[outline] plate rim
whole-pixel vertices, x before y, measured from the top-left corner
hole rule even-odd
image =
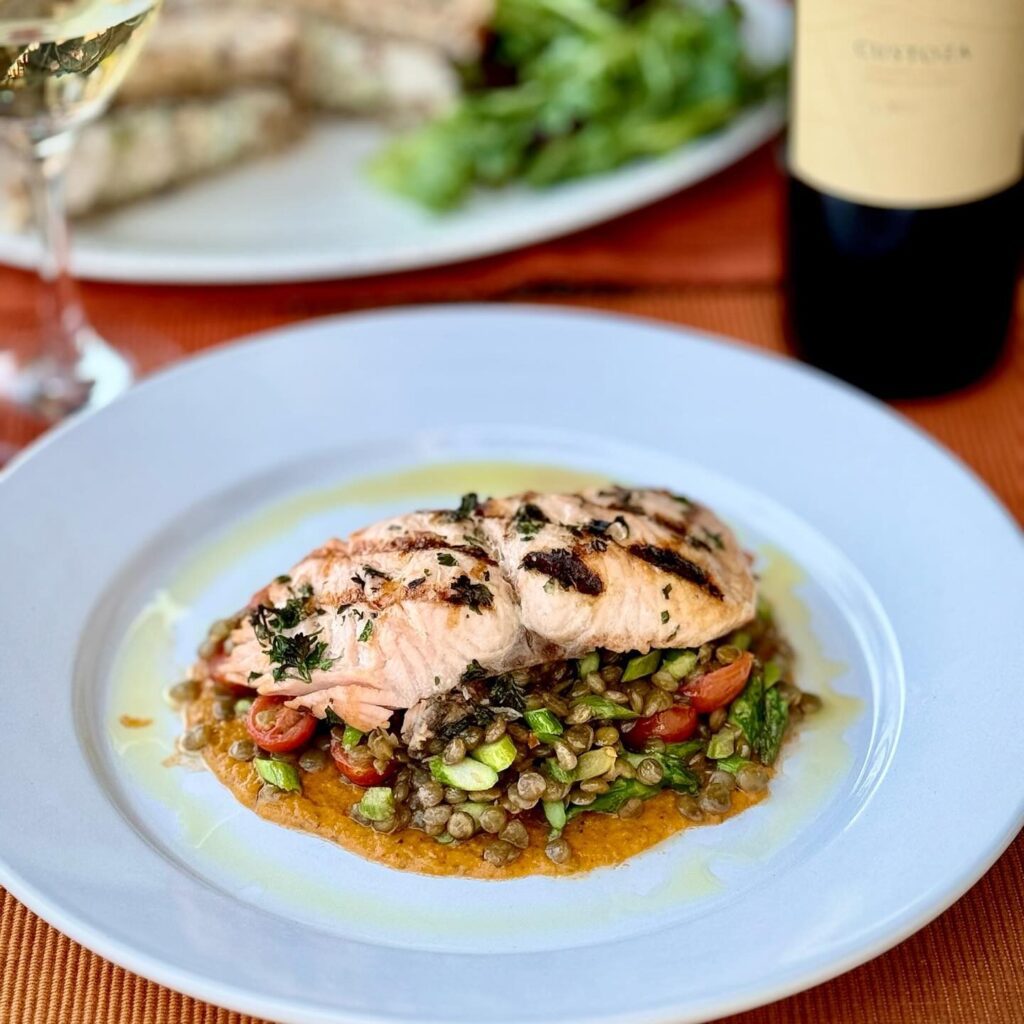
[[[208,360],[236,357],[235,349],[275,342],[283,335],[320,331],[329,326],[344,326],[356,320],[414,320],[420,317],[483,316],[499,317],[516,316],[564,317],[586,321],[620,321],[625,327],[636,326],[718,345],[731,340],[712,333],[641,316],[545,305],[475,303],[400,307],[385,310],[322,317],[269,329],[181,360],[141,382],[138,389],[160,385],[176,373],[202,372]],[[31,910],[77,942],[126,969],[203,1000],[241,1012],[259,1014],[283,1020],[319,1022],[327,1019],[323,1014],[295,1013],[295,1007],[250,997],[242,990],[173,967],[106,936],[38,891],[29,880],[15,875],[0,861],[0,883]],[[714,1015],[736,1012],[770,1002],[833,978],[883,953],[935,919],[972,887],[1006,850],[1024,823],[1024,805],[1009,813],[1005,830],[971,858],[971,865],[941,891],[907,909],[899,926],[875,925],[876,938],[825,964],[791,972],[776,984],[717,1002]],[[981,497],[1019,533],[1017,521],[982,479],[958,457],[921,428],[894,409],[821,372],[771,352],[741,346],[738,355],[767,360],[798,375],[810,375],[826,386],[850,392],[852,397],[889,415],[890,421],[908,428],[971,482]],[[66,422],[25,449],[0,475],[1,487],[19,467],[85,419],[104,415],[101,410]],[[654,1024],[708,1019],[683,1007],[645,1015],[587,1017],[604,1021],[642,1021]],[[344,1018],[351,1021],[393,1022],[407,1019],[397,1015],[363,1017],[350,1013]]]

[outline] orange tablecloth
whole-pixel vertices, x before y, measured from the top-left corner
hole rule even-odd
[[[517,253],[450,268],[359,281],[265,287],[150,287],[89,284],[82,289],[91,315],[100,331],[132,352],[145,372],[196,350],[248,333],[310,316],[403,303],[467,300],[553,302],[639,314],[720,332],[744,344],[783,350],[779,256],[780,188],[772,153],[768,148],[713,181],[609,225]],[[733,1024],[1020,1024],[1024,1017],[1024,840],[1020,838],[972,891],[934,923],[886,955],[838,979],[771,1006],[729,1019]],[[253,1020],[184,997],[116,968],[62,936],[0,890],[0,1024],[256,1024]],[[963,393],[942,399],[900,404],[900,409],[957,453],[984,478],[1019,519],[1024,521],[1024,316],[1020,316],[1008,358],[986,381]],[[31,277],[14,271],[0,271],[0,349],[8,332],[31,321],[34,297]],[[26,443],[41,427],[0,408],[0,439]],[[979,779],[979,785],[998,785],[998,780]]]

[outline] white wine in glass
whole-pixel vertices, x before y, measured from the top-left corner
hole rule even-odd
[[[155,17],[156,0],[0,0],[0,138],[24,158],[41,249],[38,267],[44,286],[38,337],[27,359],[19,359],[0,337],[0,397],[57,419],[84,406],[100,405],[125,389],[133,379],[130,364],[91,329],[80,305],[68,270],[68,231],[63,193],[64,175],[77,128],[101,114],[133,62]]]

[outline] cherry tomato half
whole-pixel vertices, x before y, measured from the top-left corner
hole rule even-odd
[[[698,712],[692,707],[681,705],[675,705],[653,715],[636,720],[631,729],[623,734],[623,742],[632,749],[642,751],[649,740],[657,738],[667,743],[681,742],[690,738],[698,727]]]
[[[354,750],[346,749],[338,737],[332,737],[330,752],[336,766],[340,773],[357,785],[364,787],[380,786],[393,776],[397,768],[397,761],[393,758],[383,773],[376,770],[365,746],[358,748],[358,754]]]
[[[263,695],[255,699],[249,711],[246,721],[246,728],[253,741],[260,747],[272,753],[284,753],[303,747],[312,736],[316,727],[316,718],[309,712],[286,707],[284,702],[290,698],[285,696]]]
[[[709,713],[732,702],[744,689],[754,663],[753,655],[748,652],[743,652],[740,657],[730,663],[703,675],[684,686],[681,691],[689,698],[690,704],[698,713]]]

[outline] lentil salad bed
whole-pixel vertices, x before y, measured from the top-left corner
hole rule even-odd
[[[183,752],[202,753],[220,778],[264,816],[341,841],[338,829],[325,826],[325,805],[365,834],[365,843],[344,843],[375,859],[393,862],[388,849],[405,844],[401,866],[423,871],[423,859],[410,858],[409,839],[427,840],[437,854],[463,864],[458,872],[501,878],[542,862],[551,870],[572,871],[595,865],[576,845],[614,817],[620,833],[653,825],[651,843],[684,826],[716,822],[765,796],[782,744],[802,718],[820,708],[820,698],[800,690],[792,680],[792,652],[778,631],[769,607],[761,601],[754,621],[700,648],[631,654],[595,651],[580,660],[564,661],[492,677],[472,666],[460,690],[448,696],[430,736],[408,746],[401,741],[401,711],[384,727],[364,735],[335,717],[321,721],[285,707],[281,698],[245,695],[210,678],[201,659],[192,678],[171,689],[170,697],[185,708],[189,728],[179,741]],[[216,623],[200,654],[209,656],[231,623]],[[465,854],[471,851],[482,871],[465,870]],[[624,843],[623,858],[650,844]],[[302,801],[320,805],[297,812]]]

